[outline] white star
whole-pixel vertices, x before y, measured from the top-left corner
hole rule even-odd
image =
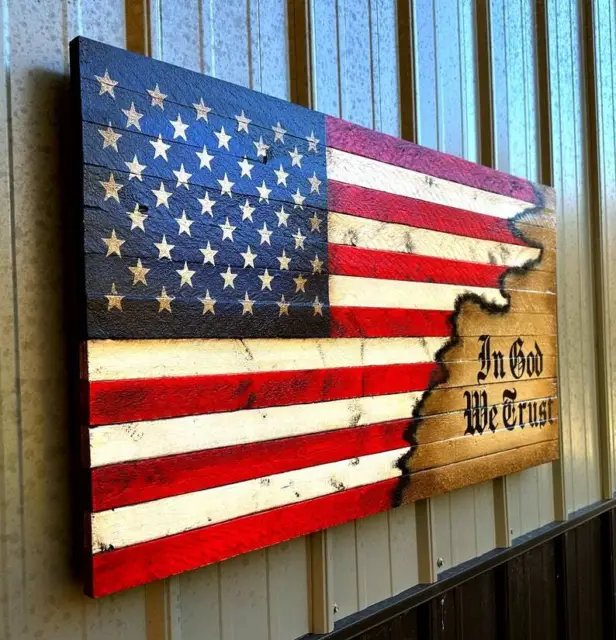
[[[203,119],[208,123],[208,115],[212,108],[207,107],[204,103],[203,98],[200,98],[199,103],[193,103],[193,107],[195,108],[196,112],[196,120]]]
[[[258,254],[253,254],[251,250],[250,246],[247,246],[246,252],[240,254],[244,257],[244,263],[243,268],[247,268],[248,266],[255,267],[254,261]]]
[[[226,133],[224,127],[221,127],[221,130],[218,132],[214,132],[214,134],[218,140],[218,148],[224,147],[229,151],[229,141],[231,140],[231,136]]]
[[[319,142],[319,140],[314,137],[314,132],[312,131],[310,135],[311,136],[306,137],[309,146],[308,147],[308,152],[313,151],[317,154],[317,146]]]
[[[313,315],[319,315],[323,316],[323,312],[322,310],[323,304],[319,302],[319,300],[318,296],[317,296],[312,304],[313,308]]]
[[[306,238],[306,236],[302,235],[300,228],[298,227],[297,233],[292,235],[292,236],[295,240],[295,249],[304,249],[304,242]]]
[[[278,218],[278,227],[279,227],[283,226],[288,227],[287,222],[288,219],[290,214],[286,213],[284,209],[284,206],[281,205],[280,210],[275,212],[275,213]]]
[[[202,205],[202,209],[201,214],[208,213],[212,218],[214,215],[212,208],[216,203],[216,201],[210,199],[208,192],[207,191],[202,199],[197,198],[198,202]]]
[[[182,216],[178,218],[175,218],[175,220],[178,224],[179,228],[178,235],[185,233],[191,237],[190,226],[195,222],[187,218],[185,210],[182,211]]]
[[[122,311],[122,300],[125,296],[118,294],[115,282],[111,285],[111,293],[105,295],[108,301],[108,306],[107,310],[109,311],[116,307],[120,311]]]
[[[107,129],[98,129],[98,131],[103,138],[103,149],[110,147],[118,152],[117,142],[122,136],[122,134],[115,132],[110,123]]]
[[[282,128],[280,121],[278,121],[276,126],[271,127],[274,132],[275,135],[274,142],[280,141],[280,142],[284,143],[284,136],[287,132],[286,130]]]
[[[154,243],[159,252],[158,259],[166,258],[172,261],[171,250],[176,246],[167,243],[165,234],[164,234],[160,243]]]
[[[320,227],[322,220],[317,216],[316,211],[310,219],[309,217],[309,221],[311,225],[311,227],[310,231],[313,232],[320,232]]]
[[[272,190],[267,188],[265,181],[263,181],[261,186],[260,187],[256,187],[258,192],[259,192],[259,202],[265,201],[265,202],[269,204],[269,196]]]
[[[280,264],[280,270],[288,270],[289,268],[289,264],[291,260],[292,259],[286,256],[286,252],[283,248],[282,256],[276,257]]]
[[[242,161],[238,161],[238,165],[240,166],[241,170],[241,177],[246,176],[252,179],[251,170],[255,166],[247,161],[246,155]]]
[[[228,239],[233,242],[233,233],[236,229],[236,227],[232,226],[229,221],[228,216],[224,224],[218,225],[223,232],[222,240]]]
[[[188,191],[189,187],[189,180],[193,175],[185,171],[183,163],[181,165],[179,170],[172,170],[177,179],[176,188],[180,186],[184,186]]]
[[[134,104],[132,101],[130,109],[121,109],[127,118],[126,129],[130,128],[130,126],[134,126],[137,130],[141,131],[140,120],[144,115],[136,111]]]
[[[259,275],[258,277],[261,281],[262,285],[260,290],[264,290],[267,289],[271,291],[272,290],[271,285],[271,281],[273,280],[274,276],[270,275],[268,269],[266,268],[263,275]]]
[[[277,183],[278,185],[283,184],[286,188],[287,184],[286,180],[289,175],[289,173],[285,172],[284,168],[283,167],[281,163],[280,166],[279,170],[274,170],[275,175],[276,173],[277,179]]]
[[[125,240],[118,238],[114,229],[113,228],[111,234],[109,238],[101,238],[107,247],[106,258],[114,254],[115,254],[121,257],[121,247],[125,242]]]
[[[249,132],[248,125],[252,121],[245,116],[244,110],[243,109],[240,116],[236,115],[235,118],[238,124],[237,128],[237,132],[245,131],[247,133]]]
[[[288,152],[291,158],[292,162],[292,166],[297,166],[301,169],[301,160],[304,156],[298,152],[297,145],[292,152],[290,151]]]
[[[318,255],[315,255],[315,258],[311,263],[313,267],[313,274],[318,273],[322,273],[322,267],[323,263],[324,262],[319,259]]]
[[[151,106],[160,106],[161,109],[164,110],[164,105],[163,103],[167,95],[162,93],[159,88],[157,83],[154,90],[147,90],[148,94],[152,97]]]
[[[152,146],[154,147],[155,151],[154,159],[160,156],[166,161],[168,161],[167,154],[167,150],[170,149],[171,145],[165,143],[162,139],[162,134],[159,134],[157,141],[149,141]]]
[[[294,278],[293,279],[296,285],[296,293],[300,291],[304,292],[305,294],[305,284],[309,281],[303,277],[302,274],[298,274],[298,276]]]
[[[279,317],[283,315],[289,315],[289,309],[290,303],[286,302],[284,295],[282,295],[280,300],[276,303],[279,307]]]
[[[267,150],[269,149],[269,145],[265,144],[263,140],[262,136],[260,136],[259,141],[255,142],[253,141],[254,146],[256,147],[257,155],[259,157],[261,156],[266,157],[267,155]]]
[[[262,229],[259,229],[258,232],[259,233],[261,237],[260,244],[268,243],[271,247],[271,243],[270,239],[272,232],[273,231],[268,230],[266,223],[264,221]]]
[[[249,201],[247,198],[244,205],[239,206],[242,211],[242,221],[247,220],[253,221],[252,215],[255,210],[255,208],[251,206]]]
[[[161,295],[155,299],[159,302],[159,313],[166,310],[172,313],[171,306],[171,302],[176,298],[172,296],[168,296],[167,292],[165,287],[163,286],[161,291]]]
[[[206,167],[211,170],[211,162],[214,157],[208,153],[206,146],[204,144],[203,151],[196,153],[200,160],[200,168]]]
[[[169,198],[172,194],[172,192],[167,192],[164,185],[162,181],[161,181],[159,190],[152,190],[152,193],[157,197],[156,207],[163,205],[169,209],[169,204],[168,202]]]
[[[100,83],[100,90],[99,95],[104,95],[102,94],[108,93],[111,97],[115,99],[114,88],[119,82],[112,80],[109,74],[107,69],[103,77],[95,75],[96,80]]]
[[[209,290],[206,290],[206,294],[204,298],[198,298],[199,301],[203,303],[204,306],[203,311],[203,315],[210,312],[215,315],[214,305],[216,304],[216,300],[210,297]]]
[[[253,310],[254,300],[251,300],[248,295],[248,292],[246,291],[244,299],[239,301],[243,308],[242,313],[243,316],[247,313],[253,314]]]
[[[223,289],[226,289],[228,287],[235,289],[234,281],[237,276],[238,275],[231,272],[230,266],[228,266],[227,271],[220,274],[224,281]]]
[[[232,198],[231,188],[235,183],[228,180],[227,174],[225,172],[223,180],[217,180],[220,185],[221,189],[221,195],[228,194]]]
[[[129,182],[132,178],[136,178],[140,181],[143,181],[142,174],[147,165],[141,165],[138,160],[136,153],[131,162],[125,162],[126,165],[130,172],[129,177]]]
[[[174,121],[169,121],[174,128],[173,139],[180,137],[186,141],[187,139],[186,134],[186,130],[189,125],[182,122],[181,116],[178,112],[177,119]]]
[[[313,172],[313,176],[309,178],[308,179],[309,184],[310,182],[311,188],[310,193],[317,192],[315,193],[320,194],[319,186],[323,183],[317,177],[315,172]]]
[[[191,287],[192,287],[192,277],[196,272],[188,268],[186,260],[184,266],[182,270],[176,270],[176,273],[181,277],[180,285],[180,289],[185,283]]]
[[[119,192],[124,186],[116,182],[113,173],[110,173],[109,181],[98,181],[103,187],[105,191],[104,201],[105,201],[111,198],[115,200],[119,203]]]
[[[148,216],[148,215],[142,213],[139,204],[135,202],[135,207],[133,211],[127,213],[131,220],[131,231],[138,227],[145,232],[144,223]]]
[[[140,257],[135,266],[129,266],[128,268],[133,274],[133,281],[132,285],[134,286],[140,282],[147,286],[146,276],[150,269],[143,267]]]
[[[300,207],[298,208],[303,209],[303,204],[305,200],[305,196],[302,196],[298,188],[295,194],[292,194],[292,197],[295,204],[294,203],[294,208]]]
[[[212,249],[209,241],[208,240],[207,247],[199,250],[203,254],[204,258],[203,264],[210,263],[215,266],[215,256],[219,251]]]

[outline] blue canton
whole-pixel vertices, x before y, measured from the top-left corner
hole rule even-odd
[[[111,57],[107,68],[98,67],[95,43],[89,43],[82,55],[81,101],[84,160],[84,212],[89,338],[236,337],[296,337],[329,335],[327,223],[327,188],[324,115],[267,96],[195,73],[144,60],[128,67]]]

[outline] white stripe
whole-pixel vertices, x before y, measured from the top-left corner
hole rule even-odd
[[[506,306],[507,300],[498,289],[479,287],[377,279],[346,276],[329,276],[329,297],[331,306],[393,308],[428,310],[454,310],[457,297],[469,293],[479,295],[488,303]]]
[[[431,176],[398,166],[327,147],[327,175],[329,179],[360,186],[367,188],[445,205],[473,212],[506,219],[510,218],[524,211],[535,208],[534,204],[499,194],[493,193],[458,183]]]
[[[90,381],[262,372],[428,362],[432,362],[435,354],[446,342],[447,338],[376,338],[372,339],[354,338],[324,339],[200,339],[158,340],[94,340],[88,342],[88,372]]]
[[[96,467],[110,464],[263,441],[334,430],[411,417],[416,404],[423,395],[423,391],[355,398],[325,402],[229,412],[95,427],[89,430],[91,466]]]
[[[93,553],[112,547],[119,548],[234,519],[242,516],[296,503],[331,494],[343,488],[349,489],[397,477],[401,471],[395,466],[398,459],[409,449],[401,449],[365,456],[273,475],[224,486],[92,514]]]
[[[354,246],[361,248],[404,253],[477,263],[508,266],[521,266],[530,260],[536,259],[540,252],[538,248],[467,237],[431,230],[416,228],[396,223],[386,223],[379,221],[330,211],[328,215],[328,239],[330,243]]]

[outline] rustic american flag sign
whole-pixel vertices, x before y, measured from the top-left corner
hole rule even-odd
[[[554,197],[549,189],[215,79],[80,38],[72,42],[72,73],[80,115],[85,314],[83,372],[87,393],[83,439],[90,498],[86,508],[87,593],[98,596],[203,565],[421,498],[554,459],[558,454],[556,383]]]

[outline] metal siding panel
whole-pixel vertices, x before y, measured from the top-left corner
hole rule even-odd
[[[598,451],[598,429],[596,411],[596,374],[594,350],[595,339],[589,237],[589,213],[587,204],[585,142],[583,132],[582,62],[580,47],[581,33],[579,6],[573,2],[556,2],[552,0],[547,5],[554,178],[558,196],[557,213],[559,251],[558,282],[559,344],[562,406],[566,407],[562,420],[562,432],[567,510],[571,512],[600,499],[600,471]]]
[[[413,4],[414,52],[416,86],[418,143],[477,161],[479,148],[477,124],[478,109],[475,34],[475,3],[471,0],[460,0],[452,11],[452,5],[431,0],[418,0]],[[482,485],[462,489],[432,500],[434,531],[433,547],[435,555],[442,560],[441,571],[488,551],[495,547],[494,506],[492,482]]]
[[[220,587],[222,640],[243,640],[248,637],[257,640],[269,640],[268,581],[267,550],[259,550],[220,563]],[[288,630],[291,638],[297,635],[293,630]]]
[[[329,533],[332,541],[333,557],[333,566],[328,569],[333,572],[332,584],[334,590],[331,595],[334,614],[334,621],[343,618],[359,610],[357,555],[356,522],[349,523],[330,529]]]
[[[611,0],[594,0],[593,5],[593,27],[595,50],[596,72],[595,83],[597,94],[597,117],[600,225],[603,279],[602,288],[603,298],[604,327],[603,346],[605,362],[605,389],[606,395],[608,440],[611,444],[612,462],[616,457],[614,432],[616,428],[616,385],[614,381],[616,362],[614,355],[616,351],[616,335],[612,328],[611,318],[616,317],[616,298],[614,288],[614,281],[616,234],[614,226],[614,218],[616,214],[616,125],[614,111],[614,98],[616,67],[616,11]],[[612,464],[611,474],[616,474],[616,465]],[[612,487],[616,482],[616,476],[612,476]]]
[[[419,583],[419,575],[417,551],[417,538],[415,504],[411,503],[400,507],[389,512],[389,541],[391,557],[391,586],[393,596]]]
[[[506,172],[525,177],[534,182],[539,182],[538,100],[535,35],[535,16],[533,0],[491,0],[490,5],[492,82],[494,125],[494,153],[495,167]],[[507,496],[510,532],[512,537],[517,537],[546,524],[554,519],[552,465],[548,464],[543,468],[539,467],[526,470],[507,478]]]
[[[179,576],[180,588],[180,602],[181,636],[171,640],[189,640],[202,638],[209,640],[221,640],[220,583],[220,565],[216,564]]]
[[[0,145],[3,151],[0,163],[0,285],[5,296],[0,315],[3,340],[0,361],[0,574],[2,578],[0,635],[8,640],[32,638],[101,640],[120,636],[145,639],[144,589],[136,589],[95,603],[85,598],[71,568],[70,452],[67,431],[68,418],[65,346],[63,339],[63,263],[65,210],[59,203],[63,188],[61,138],[67,83],[69,39],[81,33],[120,46],[124,44],[124,3],[114,0],[103,5],[92,2],[3,2],[0,20],[2,58],[0,112]]]
[[[299,538],[277,545],[268,549],[268,579],[270,640],[288,640],[290,632],[300,634],[309,629],[309,609],[308,582],[306,574],[308,563],[306,538]],[[287,596],[290,584],[294,586],[292,599]]]
[[[396,14],[395,2],[391,0],[361,1],[340,0],[336,2],[311,2],[314,104],[315,108],[363,125],[399,135],[400,117]],[[332,597],[337,606],[335,620],[381,600],[417,583],[417,563],[414,537],[404,543],[399,537],[404,530],[407,536],[415,534],[414,508],[406,506],[399,509],[393,530],[388,514],[379,514],[330,530],[334,552]],[[394,587],[394,565],[396,569]]]

